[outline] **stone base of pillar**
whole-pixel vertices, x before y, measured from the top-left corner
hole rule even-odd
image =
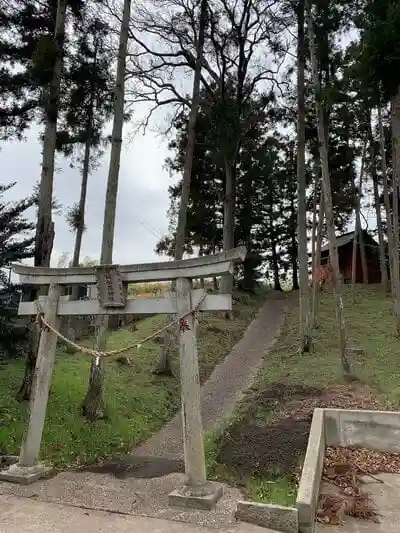
[[[31,467],[21,466],[17,464],[13,464],[4,470],[0,470],[0,481],[5,481],[18,484],[28,485],[33,483],[45,477],[47,477],[53,473],[54,469],[50,467],[40,464]]]
[[[217,503],[223,494],[223,486],[219,483],[208,482],[203,485],[194,487],[186,485],[176,489],[169,494],[169,504],[172,506],[197,509],[208,510],[214,509]]]

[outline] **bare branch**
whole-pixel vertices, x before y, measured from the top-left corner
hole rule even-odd
[[[209,0],[208,16],[201,76],[202,87],[211,95],[217,90],[222,98],[227,83],[235,84],[237,92],[238,113],[251,100],[252,96],[275,89],[282,91],[280,76],[280,69],[286,55],[287,46],[283,44],[281,38],[290,25],[290,19],[280,14],[281,4],[280,0]],[[128,102],[153,102],[155,108],[170,105],[176,110],[190,106],[188,78],[193,75],[198,34],[197,27],[199,0],[137,0],[130,29],[131,47],[129,54],[127,75],[132,84],[127,89]],[[148,116],[143,124],[149,125]],[[278,38],[281,46],[276,46]]]

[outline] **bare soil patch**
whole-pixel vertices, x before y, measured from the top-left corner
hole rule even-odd
[[[251,476],[266,477],[272,474],[287,475],[297,477],[300,469],[300,463],[306,451],[310,426],[314,409],[320,407],[370,409],[382,409],[381,402],[371,390],[358,384],[334,386],[325,390],[303,386],[292,386],[282,383],[277,383],[269,388],[258,391],[248,397],[244,413],[225,433],[221,438],[218,461],[231,471],[237,473],[242,478]],[[265,415],[265,424],[256,413],[261,408]]]

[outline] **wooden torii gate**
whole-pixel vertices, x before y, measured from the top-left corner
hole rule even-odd
[[[221,486],[206,481],[203,430],[201,414],[200,391],[195,311],[227,311],[232,309],[231,295],[209,294],[203,289],[192,289],[192,279],[203,278],[233,273],[234,264],[243,261],[246,255],[246,247],[240,247],[222,253],[185,260],[169,262],[129,265],[102,265],[97,267],[59,268],[48,268],[13,265],[13,271],[19,275],[21,285],[48,286],[48,294],[37,301],[21,301],[19,305],[19,315],[30,316],[43,312],[43,321],[51,327],[42,327],[38,351],[30,407],[28,428],[23,440],[18,462],[7,469],[0,471],[0,480],[26,484],[32,483],[47,474],[50,469],[38,461],[58,336],[55,332],[60,330],[60,317],[75,315],[151,314],[165,313],[178,315],[177,322],[184,320],[184,327],[180,327],[180,371],[185,472],[188,484],[170,494],[170,504],[206,508],[212,508],[222,494]],[[156,298],[144,300],[126,300],[128,283],[176,281],[176,295],[166,298]],[[98,300],[70,301],[62,296],[63,287],[77,285],[96,284],[98,289]]]

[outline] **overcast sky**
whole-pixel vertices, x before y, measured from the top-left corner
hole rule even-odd
[[[154,251],[158,236],[167,233],[168,223],[166,213],[169,206],[168,187],[174,180],[163,167],[165,158],[168,154],[167,139],[153,133],[137,134],[132,140],[132,128],[128,123],[124,130],[124,142],[122,150],[113,262],[121,264],[147,262],[161,259]],[[36,182],[40,180],[41,164],[41,144],[38,138],[40,132],[39,128],[35,127],[29,131],[25,142],[12,141],[1,145],[0,155],[1,167],[1,182],[17,181],[16,186],[8,192],[5,199],[17,200],[30,194]],[[99,259],[109,155],[108,151],[102,158],[100,166],[89,178],[86,212],[86,223],[87,229],[84,233],[81,258]],[[57,171],[55,177],[55,196],[63,206],[63,211],[79,199],[81,177],[78,169],[71,169],[67,160],[58,156],[56,164]],[[74,238],[63,216],[55,216],[56,237],[52,257],[52,266],[56,266],[61,255],[66,252],[72,252]],[[36,217],[33,211],[29,216]]]
[[[113,258],[114,263],[124,264],[166,260],[156,255],[154,251],[157,242],[168,230],[167,210],[169,206],[168,188],[178,177],[171,178],[164,168],[165,159],[168,154],[166,138],[149,131],[145,134],[132,135],[133,126],[125,124],[123,137],[124,141],[122,149]],[[39,139],[40,128],[34,126],[26,135],[27,139],[23,142],[11,141],[0,145],[1,183],[16,181],[17,185],[7,193],[6,199],[17,200],[29,195],[40,178],[42,145]],[[85,220],[87,229],[84,234],[81,254],[81,258],[99,259],[109,157],[108,150],[101,160],[99,167],[89,178]],[[81,177],[78,168],[70,168],[69,161],[57,156],[54,195],[63,206],[63,213],[79,199]],[[52,266],[56,266],[61,256],[66,253],[72,253],[74,237],[66,222],[64,215],[54,217],[56,235],[52,258]],[[369,209],[365,212],[370,228],[375,226],[374,216]],[[134,109],[136,121],[145,111],[145,107]],[[346,43],[356,36],[351,32],[342,38]],[[29,213],[31,218],[35,219],[35,212]],[[165,113],[161,119],[165,125]]]

